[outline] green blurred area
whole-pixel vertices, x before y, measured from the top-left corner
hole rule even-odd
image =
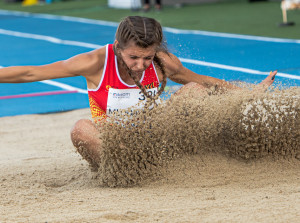
[[[152,11],[145,13],[141,11],[135,11],[124,9],[118,9],[108,8],[108,0],[75,0],[55,1],[51,4],[42,4],[24,7],[19,3],[7,3],[3,0],[0,0],[0,9],[23,11],[37,13],[43,13],[59,15],[63,15],[118,22],[124,17],[130,15],[136,15],[152,17],[160,21],[163,26],[184,29],[189,29],[210,31],[232,33],[253,35],[285,38],[300,39],[300,10],[294,10],[288,11],[288,21],[296,22],[294,26],[280,27],[277,25],[282,23],[282,14],[280,6],[280,1],[268,1],[250,2],[246,0],[226,0],[216,3],[205,3],[189,5],[184,5],[181,7],[169,6],[165,6],[161,12]]]

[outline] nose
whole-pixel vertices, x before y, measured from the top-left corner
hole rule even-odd
[[[143,59],[141,59],[137,61],[136,66],[135,66],[137,70],[141,71],[145,69],[145,63]]]

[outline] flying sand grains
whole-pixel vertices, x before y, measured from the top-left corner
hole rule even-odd
[[[183,95],[172,95],[170,99],[148,111],[142,111],[132,116],[126,114],[113,116],[110,122],[105,124],[101,131],[102,149],[97,178],[101,185],[112,187],[121,186],[125,187],[137,185],[146,179],[160,177],[162,168],[167,167],[169,163],[183,156],[204,153],[210,151],[219,153],[242,160],[253,160],[268,156],[290,158],[300,156],[300,88],[295,87],[281,90],[275,89],[262,93],[246,90],[233,91],[220,95],[212,91],[207,94],[199,94],[199,91],[191,89]]]

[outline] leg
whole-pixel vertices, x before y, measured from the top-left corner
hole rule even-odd
[[[162,7],[161,0],[156,0],[156,2],[155,6],[156,10],[160,10]]]
[[[199,95],[207,94],[206,88],[201,85],[198,84],[194,82],[189,82],[191,83],[186,84],[179,89],[179,90],[174,93],[174,95],[182,95],[193,92],[197,92],[198,93],[199,91]]]
[[[150,10],[150,0],[144,0],[144,5],[143,10],[146,12]]]
[[[71,130],[71,139],[73,144],[76,148],[79,153],[90,165],[92,169],[92,171],[97,171],[100,160],[99,148],[101,147],[101,142],[99,138],[99,132],[94,124],[91,120],[83,119],[78,121],[77,121]]]

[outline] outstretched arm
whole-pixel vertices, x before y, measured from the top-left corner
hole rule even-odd
[[[189,82],[194,82],[206,88],[210,88],[216,86],[220,88],[231,89],[238,89],[240,88],[223,80],[203,75],[200,75],[190,70],[183,66],[179,59],[174,55],[170,53],[169,56],[163,53],[162,53],[159,55],[165,65],[165,67],[168,77],[173,81],[177,83],[184,84],[191,83]],[[264,90],[266,90],[274,81],[275,76],[277,73],[277,71],[273,72],[271,72],[270,75],[257,86],[257,89]]]
[[[101,63],[97,66],[95,65],[99,60],[96,53],[92,52],[80,54],[69,59],[45,65],[37,66],[18,66],[2,68],[0,70],[0,83],[17,83],[32,82],[50,79],[77,76],[81,75],[88,76],[97,71],[101,65]]]

